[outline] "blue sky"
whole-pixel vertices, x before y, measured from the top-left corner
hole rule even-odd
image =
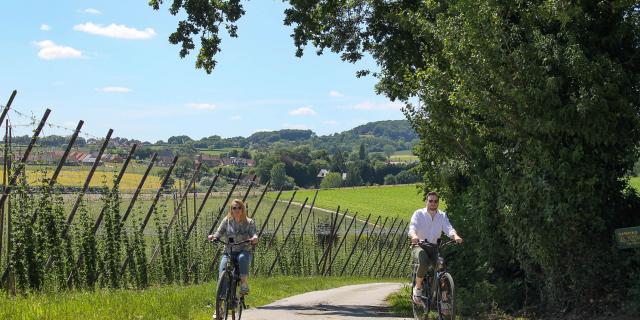
[[[354,65],[341,61],[337,55],[329,53],[317,57],[314,47],[308,47],[303,58],[296,58],[290,28],[282,25],[284,5],[280,0],[257,0],[245,2],[246,15],[239,21],[239,38],[224,38],[216,69],[209,75],[194,67],[195,56],[191,54],[184,59],[178,58],[179,47],[168,43],[168,35],[175,30],[178,18],[169,14],[166,3],[159,11],[152,10],[145,1],[42,1],[4,1],[0,27],[3,45],[0,51],[0,104],[4,105],[14,89],[19,90],[12,107],[23,113],[40,117],[46,108],[52,109],[50,123],[73,129],[79,120],[83,119],[85,136],[104,136],[109,128],[114,129],[114,135],[154,142],[175,135],[185,134],[195,139],[213,135],[225,137],[250,135],[255,132],[288,128],[310,129],[320,135],[343,131],[370,121],[403,119],[400,105],[374,93],[375,78],[355,78],[356,70],[375,67],[371,60]],[[10,116],[18,134],[27,134],[29,120],[13,112]],[[44,134],[69,134],[66,130],[46,126]]]

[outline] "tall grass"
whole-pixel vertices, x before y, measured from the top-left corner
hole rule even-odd
[[[185,287],[176,285],[155,287],[144,290],[104,290],[76,292],[29,294],[25,296],[10,297],[0,294],[0,319],[166,319],[211,319],[214,309],[215,282]],[[261,306],[288,296],[311,291],[327,289],[344,285],[374,282],[380,279],[366,278],[306,277],[290,277],[281,276],[268,278],[255,278],[250,280],[251,293],[246,300],[249,307]]]

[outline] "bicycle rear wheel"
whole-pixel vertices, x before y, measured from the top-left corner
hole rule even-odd
[[[230,297],[229,292],[229,274],[225,271],[221,275],[218,280],[215,307],[216,305],[215,314],[215,320],[226,320],[228,316],[229,312]]]
[[[455,305],[454,284],[452,276],[448,273],[445,273],[440,276],[438,280],[437,301],[437,308],[439,319],[444,320],[444,319],[451,320],[455,319]]]

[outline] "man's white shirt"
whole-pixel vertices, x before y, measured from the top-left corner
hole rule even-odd
[[[445,212],[438,210],[433,219],[432,219],[430,214],[427,212],[427,208],[423,208],[417,210],[413,213],[409,227],[409,234],[413,231],[415,232],[419,239],[427,241],[434,244],[437,243],[437,240],[443,232],[451,239],[456,232],[450,223]]]

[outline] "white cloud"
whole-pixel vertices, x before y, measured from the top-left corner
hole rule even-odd
[[[50,31],[51,29],[51,27],[49,25],[45,24],[41,24],[40,29],[40,30],[45,31]]]
[[[187,103],[186,106],[192,109],[201,110],[213,110],[217,109],[218,106],[214,104],[202,103]]]
[[[109,93],[122,93],[131,92],[131,89],[130,89],[126,87],[108,86],[109,87],[105,87],[96,89],[96,91],[104,92]]]
[[[346,108],[360,110],[400,110],[404,105],[403,103],[397,102],[376,103],[372,103],[372,102],[367,101],[365,102],[364,102],[353,105],[346,106]]]
[[[94,8],[87,8],[80,11],[84,13],[96,15],[101,14],[101,11],[98,10]]]
[[[323,121],[323,124],[328,125],[336,125],[337,123],[337,121],[335,120],[326,120],[328,121]]]
[[[302,108],[295,109],[290,111],[289,113],[290,115],[299,116],[315,115],[317,113],[310,107],[300,107]]]
[[[342,97],[345,96],[341,93],[337,91],[333,90],[332,89],[329,93],[329,96],[332,97]]]
[[[284,129],[294,129],[305,130],[309,129],[306,125],[300,124],[292,124],[284,123],[283,126]]]
[[[78,50],[71,47],[68,47],[55,44],[52,40],[45,40],[33,43],[40,48],[38,55],[41,59],[48,60],[60,59],[67,58],[82,58],[84,57],[81,51]]]
[[[242,118],[242,117],[238,115],[234,115],[236,116],[233,116],[229,119],[234,120],[238,121],[236,120],[241,120]]]
[[[128,27],[124,25],[111,24],[105,27],[88,22],[89,23],[74,25],[73,30],[85,32],[91,34],[104,36],[108,37],[132,40],[149,39],[156,35],[156,32],[151,28],[147,28],[142,31],[137,29]]]

